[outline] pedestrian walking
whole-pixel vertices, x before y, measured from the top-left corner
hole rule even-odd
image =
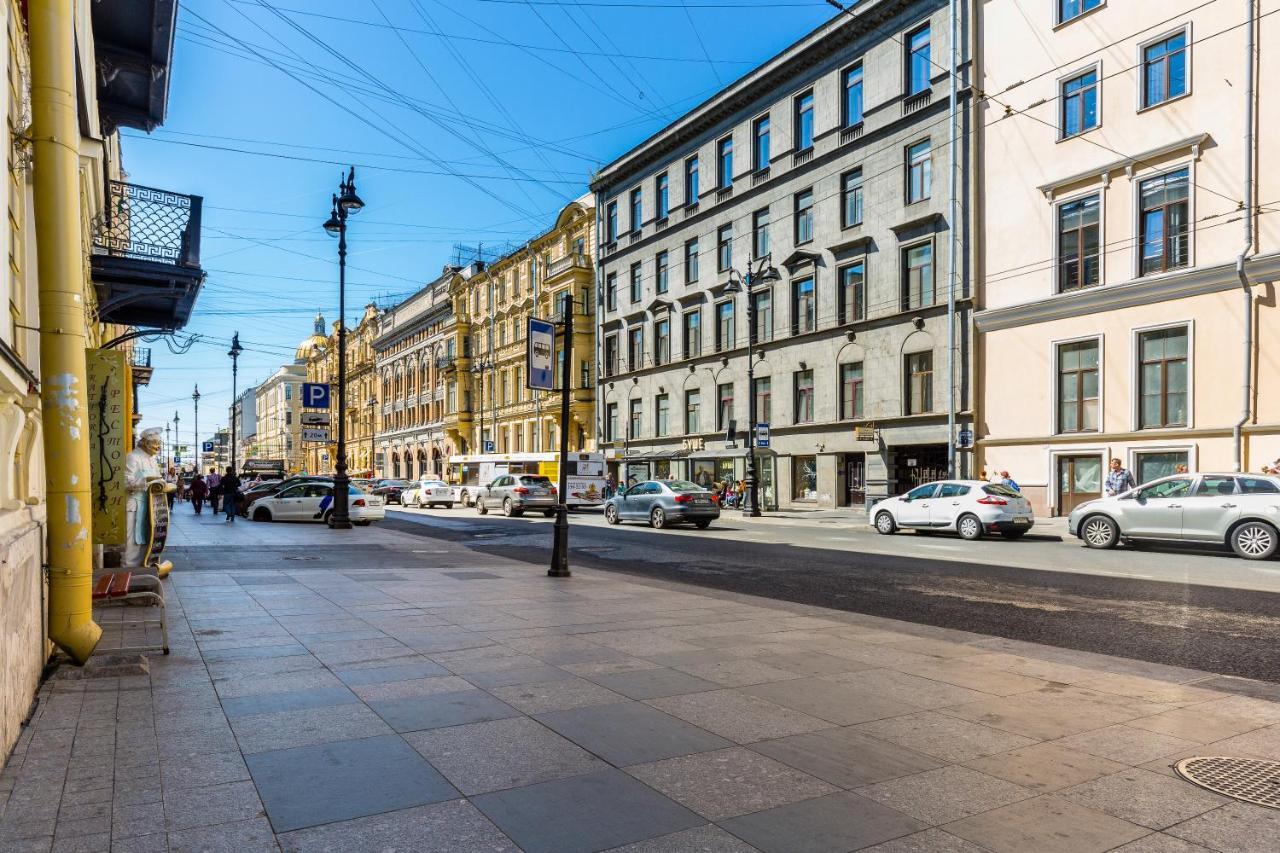
[[[192,479],[190,487],[191,501],[193,506],[194,514],[198,515],[202,514],[202,506],[208,494],[208,486],[202,474],[197,472]]]
[[[1115,496],[1136,487],[1137,483],[1132,474],[1123,467],[1122,461],[1118,458],[1112,458],[1110,462],[1110,469],[1105,480],[1105,489],[1108,496]]]
[[[210,469],[206,482],[212,511],[216,514],[219,510],[220,490],[220,484],[221,478],[215,467]]]
[[[172,511],[175,501],[181,487],[181,482],[179,477],[175,468],[171,466],[167,471],[164,477],[165,483],[174,485],[174,489],[168,491],[166,496],[170,512]]]
[[[241,482],[230,467],[222,477],[220,483],[222,495],[223,510],[225,514],[227,523],[233,523],[235,518]]]

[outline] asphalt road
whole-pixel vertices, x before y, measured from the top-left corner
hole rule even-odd
[[[830,530],[815,524],[759,523],[728,518],[707,532],[680,528],[658,532],[639,525],[606,526],[598,514],[574,514],[570,549],[574,565],[628,573],[1074,649],[1121,656],[1235,676],[1280,682],[1280,592],[1195,582],[1198,575],[1212,571],[1250,578],[1256,573],[1275,589],[1280,563],[1250,564],[1225,555],[1166,551],[1089,552],[1074,542],[964,542],[943,536],[879,537],[872,531],[839,524]],[[383,524],[398,531],[460,543],[478,551],[537,564],[549,563],[551,526],[542,516],[509,519],[457,508],[452,510],[392,510]]]

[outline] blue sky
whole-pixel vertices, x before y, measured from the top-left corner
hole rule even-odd
[[[354,0],[194,0],[181,6],[167,121],[151,135],[123,131],[124,166],[131,182],[204,196],[202,263],[209,275],[187,332],[199,337],[186,353],[172,353],[163,341],[150,343],[156,372],[139,399],[145,426],[161,425],[178,411],[183,442],[192,441],[192,387],[201,385],[201,436],[224,424],[232,390],[228,345],[233,331],[241,333],[240,388],[261,380],[292,357],[318,309],[332,322],[337,312],[336,245],[321,229],[342,164],[353,163],[366,209],[350,221],[347,308],[350,321],[372,300],[390,304],[412,292],[452,259],[454,243],[499,247],[545,230],[562,204],[584,193],[592,172],[825,20],[836,10],[818,0]]]

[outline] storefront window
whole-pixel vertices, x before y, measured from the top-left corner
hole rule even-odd
[[[816,456],[798,456],[793,459],[793,499],[799,501],[811,501],[817,499],[817,481]]]
[[[732,458],[724,458],[716,460],[716,474],[715,478],[717,482],[726,483],[731,483],[735,482],[737,478],[735,472],[735,460]]]
[[[628,462],[625,467],[626,475],[625,485],[628,489],[640,482],[650,479],[648,462]]]
[[[1161,452],[1143,452],[1135,454],[1134,472],[1139,484],[1147,483],[1157,479],[1179,473],[1178,467],[1182,465],[1183,471],[1187,470],[1188,462],[1188,453],[1184,451],[1163,451]]]
[[[653,462],[653,479],[671,479],[671,460],[657,460]]]
[[[692,460],[690,464],[691,466],[691,480],[703,488],[710,489],[715,481],[715,463],[711,460]]]
[[[777,510],[777,499],[775,491],[774,462],[774,456],[757,453],[756,460],[756,476],[759,480],[760,496],[759,504],[763,510]]]

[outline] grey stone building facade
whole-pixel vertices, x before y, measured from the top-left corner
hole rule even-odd
[[[758,451],[761,496],[766,507],[854,506],[970,466],[967,449],[948,455],[949,442],[971,435],[968,377],[970,293],[967,213],[971,187],[966,46],[959,49],[955,206],[951,197],[951,18],[946,0],[866,0],[813,32],[601,170],[593,183],[599,213],[599,432],[621,478],[686,477],[704,484],[745,477],[749,395],[756,396],[758,423],[769,424],[769,448]],[[778,279],[734,292],[730,279],[747,273],[750,260],[769,256]],[[748,388],[748,334],[755,343],[754,388]],[[968,32],[967,2],[958,2],[960,32]],[[954,283],[955,311],[948,310],[948,289]]]

